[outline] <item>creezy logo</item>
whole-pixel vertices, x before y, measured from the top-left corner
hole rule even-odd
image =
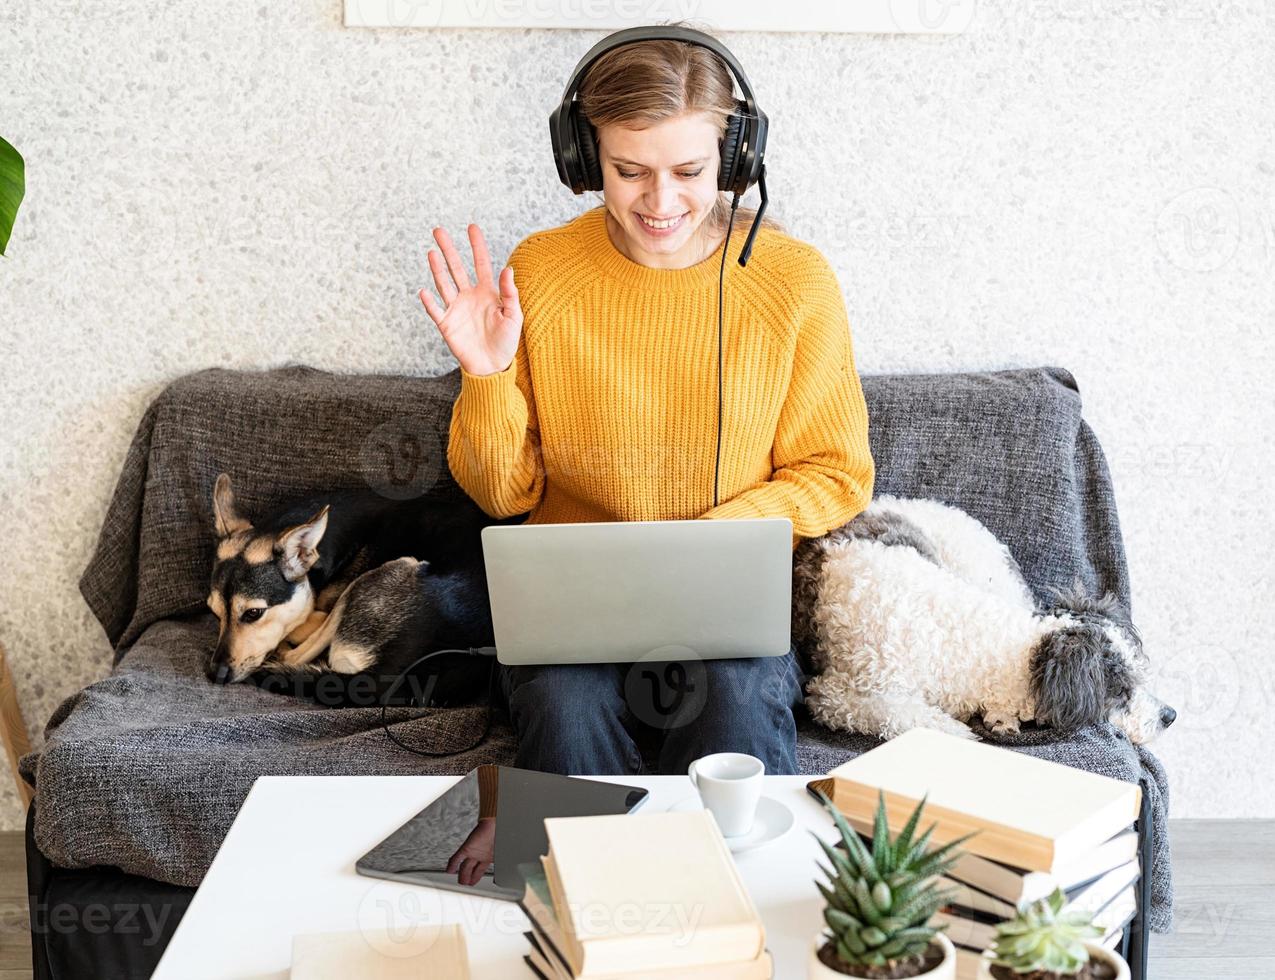
[[[976,0],[890,0],[890,11],[892,20],[901,31],[909,32],[964,33],[973,21],[976,10]]]
[[[691,648],[675,644],[656,648],[631,664],[625,676],[624,695],[630,712],[641,721],[654,728],[663,729],[682,727],[699,716],[705,705],[708,687],[705,664]]]
[[[1237,203],[1228,193],[1217,187],[1198,187],[1174,197],[1159,214],[1156,226],[1156,239],[1162,254],[1175,266],[1189,272],[1213,272],[1229,262],[1237,250],[1241,233],[1240,212]]]
[[[404,958],[422,955],[438,940],[440,925],[444,920],[441,891],[429,888],[405,888],[400,884],[382,880],[371,885],[361,897],[356,914],[359,932],[371,948],[388,957]]]
[[[1154,666],[1152,688],[1157,696],[1167,703],[1175,706],[1178,712],[1178,723],[1184,730],[1201,731],[1219,730],[1231,724],[1239,713],[1245,687],[1242,679],[1244,674],[1231,650],[1217,644],[1203,644],[1177,649]]]
[[[403,500],[419,497],[433,487],[442,471],[444,452],[437,432],[430,429],[422,419],[395,418],[375,427],[362,442],[359,455],[359,471],[367,485],[381,495],[390,499]]]
[[[444,0],[346,0],[346,26],[395,27],[437,27],[442,19]]]

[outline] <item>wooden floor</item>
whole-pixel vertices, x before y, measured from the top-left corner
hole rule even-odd
[[[1275,977],[1275,900],[1275,820],[1169,820],[1175,887],[1175,931],[1169,935],[1151,937],[1151,980],[1257,980]]]
[[[1255,980],[1275,977],[1275,954],[1270,940],[1275,936],[1275,820],[1170,820],[1176,895],[1176,926],[1174,934],[1152,936],[1150,979],[1155,980]],[[27,908],[24,835],[20,832],[1,832],[0,837],[0,980],[32,980]]]
[[[32,972],[26,876],[24,833],[18,831],[0,832],[0,980],[31,980]]]

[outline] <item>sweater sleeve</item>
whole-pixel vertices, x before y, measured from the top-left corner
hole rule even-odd
[[[873,494],[875,467],[869,445],[866,403],[855,364],[845,304],[834,272],[824,256],[816,252],[819,273],[812,279],[800,319],[790,385],[777,424],[772,453],[774,468],[771,478],[740,493],[701,515],[707,519],[730,518],[789,517],[794,524],[793,550],[803,538],[818,537],[848,522],[868,506]]]
[[[514,359],[505,370],[488,375],[473,375],[461,368],[461,388],[453,407],[447,450],[448,467],[459,486],[492,518],[510,517],[531,511],[543,496],[545,480],[536,407],[526,346],[527,325],[525,321]]]

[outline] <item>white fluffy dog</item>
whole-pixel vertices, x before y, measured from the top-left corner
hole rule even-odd
[[[1078,583],[1047,609],[1040,611],[1013,555],[983,524],[965,512],[933,500],[879,496],[852,521],[822,537],[803,541],[794,559],[793,637],[818,674],[807,685],[806,705],[815,719],[829,727],[891,738],[913,727],[928,727],[972,738],[967,722],[980,713],[987,728],[997,734],[1017,733],[1021,722],[1032,720],[1066,730],[1111,720],[1135,742],[1147,742],[1174,720],[1175,712],[1144,689],[1146,662],[1137,632],[1115,597],[1085,598]]]

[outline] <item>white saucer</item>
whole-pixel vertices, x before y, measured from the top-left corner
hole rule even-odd
[[[733,837],[724,837],[725,843],[732,852],[746,851],[763,845],[781,837],[791,829],[795,822],[794,814],[788,806],[781,802],[763,795],[759,800],[753,826],[747,833]],[[705,809],[697,793],[667,807],[669,811],[689,811]]]

